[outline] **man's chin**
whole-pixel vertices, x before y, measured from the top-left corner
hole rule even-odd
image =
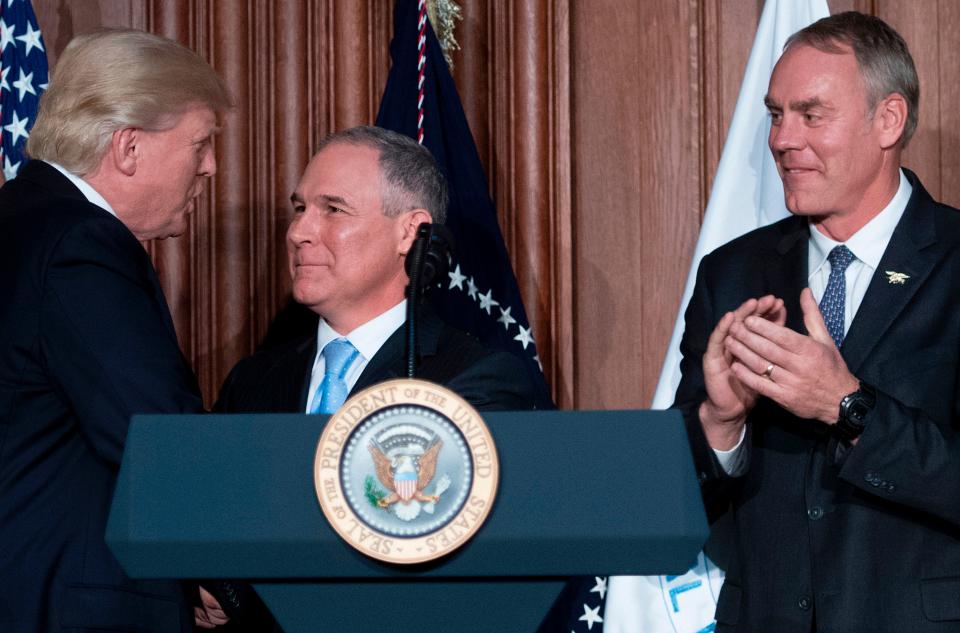
[[[323,297],[318,294],[315,290],[307,288],[298,288],[297,283],[294,282],[291,294],[294,301],[316,312],[320,309],[319,307],[323,302]]]
[[[816,215],[817,209],[804,196],[796,194],[785,193],[785,205],[788,211],[793,215],[806,216]]]
[[[175,220],[159,235],[155,239],[164,240],[170,238],[180,237],[188,231],[189,224],[186,216],[181,216]]]

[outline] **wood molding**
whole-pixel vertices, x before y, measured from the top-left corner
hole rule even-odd
[[[482,156],[486,156],[492,196],[526,309],[536,340],[540,360],[559,406],[573,405],[572,373],[573,359],[572,335],[573,325],[570,168],[569,0],[516,0],[488,5],[489,76],[469,63],[460,76],[484,78],[490,87],[485,105],[474,102],[485,97],[475,89],[466,93],[473,98],[465,103],[468,114],[488,113],[487,120],[471,120],[472,128],[481,130],[478,140]],[[477,13],[467,14],[470,26],[479,17]],[[467,40],[479,30],[474,26],[468,33]]]
[[[571,97],[570,0],[554,0],[551,4],[551,19],[553,30],[549,47],[551,135],[551,177],[552,199],[550,241],[551,286],[547,297],[550,304],[551,328],[549,342],[551,352],[544,367],[553,390],[554,399],[559,408],[571,409],[576,407],[573,370],[576,360],[573,342],[575,335],[573,269],[573,227],[571,127]]]

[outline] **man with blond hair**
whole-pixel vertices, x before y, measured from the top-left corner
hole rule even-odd
[[[193,617],[205,628],[223,622],[220,611],[198,607],[194,615],[185,589],[176,581],[141,581],[128,578],[104,543],[105,525],[130,417],[139,413],[189,413],[203,410],[197,382],[178,346],[170,314],[150,260],[140,242],[182,235],[206,180],[217,171],[212,144],[219,116],[233,105],[223,80],[197,54],[170,40],[136,31],[114,30],[78,36],[65,48],[40,108],[27,148],[33,160],[0,190],[0,477],[0,630],[9,633],[75,630],[106,630],[171,633],[193,630]]]

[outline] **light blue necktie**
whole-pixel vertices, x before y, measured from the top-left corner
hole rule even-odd
[[[831,267],[827,285],[819,305],[822,314],[827,328],[837,347],[840,348],[844,339],[845,300],[846,296],[845,283],[845,271],[854,258],[852,252],[844,245],[840,245],[833,248],[827,257]]]
[[[345,377],[348,369],[359,352],[347,339],[339,338],[328,342],[321,353],[325,362],[325,371],[323,379],[318,387],[311,403],[310,413],[332,414],[341,406],[346,399],[349,390],[345,381]]]

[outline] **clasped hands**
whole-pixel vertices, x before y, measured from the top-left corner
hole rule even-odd
[[[707,399],[701,404],[699,415],[707,439],[713,449],[729,450],[738,443],[747,416],[761,394],[801,418],[815,419],[831,425],[837,421],[840,401],[859,387],[859,381],[852,375],[829,333],[810,288],[801,292],[800,300],[807,336],[785,327],[787,315],[783,300],[772,295],[747,300],[738,308],[722,317],[710,336],[703,358],[703,368]]]

